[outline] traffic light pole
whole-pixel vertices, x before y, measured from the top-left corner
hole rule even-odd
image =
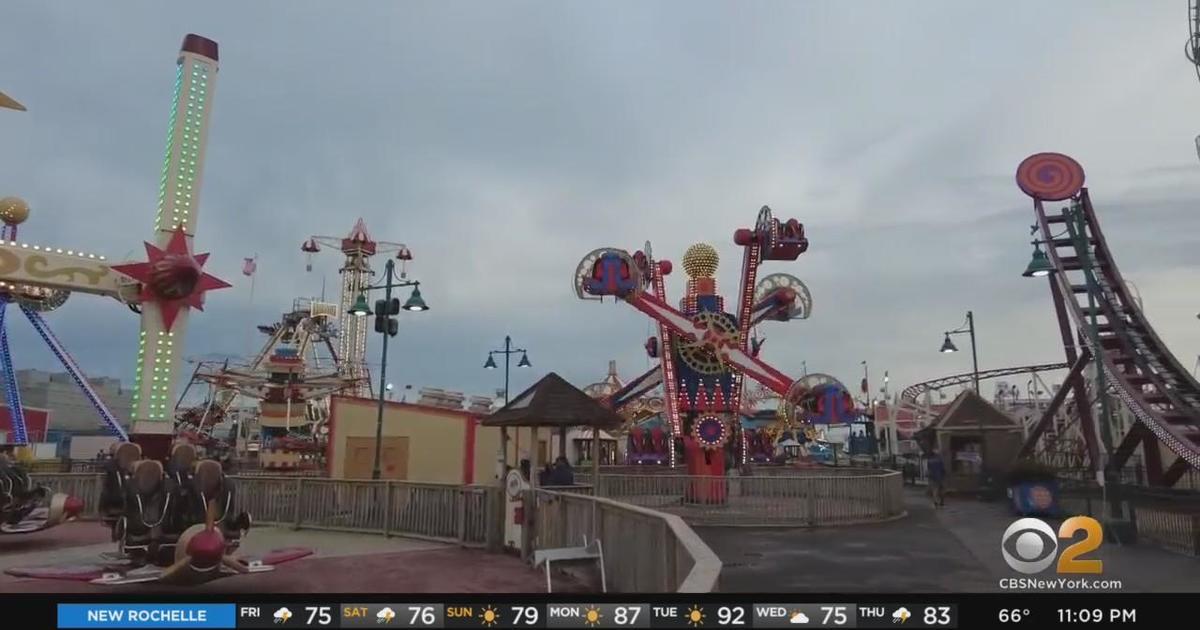
[[[377,480],[381,478],[381,453],[383,420],[385,407],[386,385],[386,375],[389,339],[388,331],[384,329],[383,334],[379,394],[375,443],[374,464],[371,478]],[[385,265],[385,287],[384,305],[390,305],[392,298],[392,282],[394,271],[394,262],[390,258]],[[376,310],[376,317],[389,317]]]
[[[364,291],[384,289],[384,299],[376,301],[374,310],[375,318],[375,330],[383,335],[380,367],[378,404],[375,440],[375,449],[372,479],[381,479],[381,458],[383,421],[386,397],[386,378],[389,338],[397,333],[398,326],[394,316],[399,314],[400,309],[399,300],[391,296],[393,288],[419,285],[418,281],[407,281],[395,282],[395,261],[390,259],[386,262],[384,284],[380,286],[366,287]]]

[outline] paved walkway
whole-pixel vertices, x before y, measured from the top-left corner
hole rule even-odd
[[[913,493],[906,507],[909,517],[887,523],[823,528],[726,528],[704,527],[695,529],[724,562],[720,589],[731,592],[820,593],[864,593],[977,591],[996,586],[965,546],[947,534],[926,500]]]
[[[233,576],[185,590],[189,592],[207,593],[304,592],[329,593],[498,593],[545,592],[544,575],[511,556],[461,548],[457,546],[403,538],[373,535],[262,527],[253,529],[243,542],[241,556],[253,557],[276,548],[299,546],[314,548],[314,556],[281,565],[274,572]],[[71,523],[22,538],[16,536],[0,538],[0,571],[11,567],[96,564],[100,553],[115,550],[106,530],[97,523]],[[21,579],[0,573],[0,592],[169,592],[176,589],[144,584],[115,587],[60,580]],[[581,590],[564,576],[555,576],[555,589],[568,592]]]
[[[1069,576],[1121,581],[1121,591],[1146,593],[1159,592],[1179,592],[1200,593],[1200,559],[1168,551],[1152,545],[1124,545],[1106,541],[1099,549],[1084,556],[1088,559],[1103,560],[1104,575],[1088,576]],[[965,501],[949,502],[937,515],[940,522],[954,537],[964,544],[998,584],[1000,577],[1024,577],[1009,568],[1000,553],[999,548],[1004,531],[1015,518],[1004,503],[985,503]],[[1052,568],[1037,576],[1048,578],[1058,577]],[[1066,541],[1059,541],[1059,551],[1070,543]],[[1051,526],[1056,529],[1060,521],[1051,521]]]
[[[905,500],[909,516],[890,523],[810,529],[696,527],[697,531],[725,563],[721,581],[721,590],[734,592],[891,593],[914,592],[998,592],[1001,578],[1026,577],[1009,569],[998,551],[1003,531],[1015,519],[1004,503],[983,503],[968,499],[949,499],[945,508],[934,511],[922,490],[909,490]],[[1085,576],[1121,580],[1123,590],[1137,592],[1200,591],[1200,559],[1175,554],[1148,546],[1125,546],[1107,543],[1094,555],[1105,562],[1104,576]],[[1052,569],[1037,577],[1055,578]]]

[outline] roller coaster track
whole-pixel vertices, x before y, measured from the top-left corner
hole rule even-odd
[[[1118,443],[1115,436],[1106,467],[1119,470],[1139,446],[1143,447],[1148,479],[1152,485],[1171,486],[1190,468],[1200,468],[1200,384],[1173,355],[1153,329],[1123,279],[1102,232],[1086,188],[1082,187],[1071,198],[1071,206],[1057,214],[1047,213],[1040,198],[1033,199],[1042,241],[1054,271],[1048,277],[1060,329],[1071,371],[1046,412],[1031,431],[1021,453],[1029,455],[1071,389],[1076,395],[1077,407],[1092,469],[1097,470],[1101,461],[1092,410],[1084,389],[1084,367],[1093,362],[1101,367],[1106,389],[1114,393],[1138,420]],[[1159,443],[1179,457],[1163,469]]]
[[[901,395],[901,400],[906,403],[916,404],[919,396],[929,391],[934,391],[944,388],[971,383],[976,376],[972,371],[914,384],[904,389]],[[1055,363],[1004,368],[982,371],[978,373],[979,380],[983,380],[1013,375],[1070,368],[1068,363]]]

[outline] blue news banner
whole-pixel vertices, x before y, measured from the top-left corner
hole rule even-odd
[[[57,604],[57,628],[62,629],[118,629],[163,628],[184,629],[218,628],[227,629],[236,627],[236,605],[224,603],[204,604],[137,604],[103,603],[75,604]]]

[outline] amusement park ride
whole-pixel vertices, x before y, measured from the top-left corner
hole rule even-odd
[[[310,554],[310,550],[288,550],[251,563],[234,557],[241,536],[251,526],[248,513],[235,514],[232,483],[215,460],[198,460],[191,444],[172,445],[175,369],[182,352],[189,309],[201,309],[205,292],[231,286],[202,271],[209,254],[192,254],[207,131],[218,64],[217,42],[189,33],[179,52],[166,152],[161,174],[154,243],[146,242],[148,261],[113,265],[94,253],[16,242],[16,226],[29,215],[24,203],[8,203],[4,237],[0,245],[0,303],[17,302],[115,434],[124,440],[115,445],[107,467],[100,507],[119,549],[98,566],[6,570],[14,575],[115,584],[152,581],[195,584],[227,575],[270,570],[273,565]],[[88,385],[87,380],[37,313],[61,306],[71,291],[114,297],[141,315],[133,426],[128,436]],[[0,464],[0,483],[4,487],[4,533],[24,533],[55,525],[78,511],[79,501],[60,494],[50,497],[49,506],[37,507],[49,492],[32,485],[6,458]],[[16,436],[23,437],[19,399],[6,346],[4,350],[7,395]]]
[[[351,231],[346,237],[312,236],[301,245],[301,250],[311,257],[306,269],[312,270],[311,256],[321,250],[321,245],[337,248],[346,257],[339,272],[342,276],[341,302],[337,325],[339,341],[338,355],[343,376],[352,383],[350,394],[359,397],[372,397],[371,384],[365,360],[366,344],[369,325],[368,318],[356,316],[354,312],[355,302],[369,291],[371,278],[375,273],[370,264],[371,258],[377,254],[394,253],[397,260],[401,261],[400,278],[406,278],[405,264],[414,257],[406,244],[375,241],[367,230],[363,219],[359,218]],[[414,295],[419,295],[419,290],[414,290]]]
[[[796,260],[809,246],[802,225],[794,219],[783,222],[773,218],[770,208],[763,206],[753,229],[737,229],[733,241],[744,249],[742,276],[736,313],[726,313],[724,299],[716,293],[715,273],[719,260],[716,250],[707,244],[695,244],[684,254],[683,267],[689,277],[685,296],[677,309],[667,303],[664,280],[674,267],[668,260],[654,260],[649,243],[635,254],[608,247],[592,251],[577,265],[574,281],[578,298],[601,300],[607,295],[623,300],[657,321],[660,333],[646,342],[647,354],[659,360],[659,365],[611,394],[607,401],[617,409],[660,385],[663,389],[663,409],[669,433],[663,440],[667,463],[674,467],[680,445],[690,475],[724,476],[726,469],[726,444],[739,443],[744,458],[748,439],[737,417],[742,407],[744,377],[756,380],[780,398],[786,416],[800,421],[816,411],[840,420],[856,414],[849,391],[833,378],[812,389],[803,381],[794,381],[758,357],[763,341],[750,335],[753,324],[770,320],[785,321],[808,315],[812,302],[799,279],[787,274],[774,274],[756,282],[760,264],[767,260]],[[689,493],[689,501],[722,502],[725,494],[714,485],[709,492],[698,490]]]
[[[1047,276],[1070,371],[1043,415],[1029,433],[1021,454],[1033,455],[1045,446],[1043,436],[1068,396],[1074,397],[1089,466],[1096,473],[1120,470],[1140,446],[1150,485],[1171,487],[1191,468],[1200,468],[1200,384],[1173,355],[1153,329],[1121,273],[1108,246],[1089,197],[1082,167],[1070,157],[1055,153],[1040,153],[1026,158],[1017,169],[1017,186],[1033,199],[1038,241],[1026,276]],[[1112,435],[1111,408],[1114,397],[1138,419],[1123,436]],[[1043,202],[1068,202],[1056,213],[1047,211]],[[1090,394],[1085,370],[1091,365],[1093,381]],[[1166,466],[1163,457],[1174,458]]]
[[[334,343],[336,336],[335,321],[340,313],[337,305],[308,299],[298,299],[277,323],[257,328],[270,338],[250,362],[244,365],[232,365],[227,362],[200,362],[191,381],[208,384],[210,393],[205,404],[183,410],[179,417],[180,431],[188,433],[193,443],[206,444],[215,441],[207,431],[228,417],[235,401],[242,397],[257,401],[259,438],[258,465],[264,469],[293,469],[305,466],[307,457],[322,452],[331,395],[354,388],[356,382],[344,375]],[[252,420],[238,416],[239,426]]]

